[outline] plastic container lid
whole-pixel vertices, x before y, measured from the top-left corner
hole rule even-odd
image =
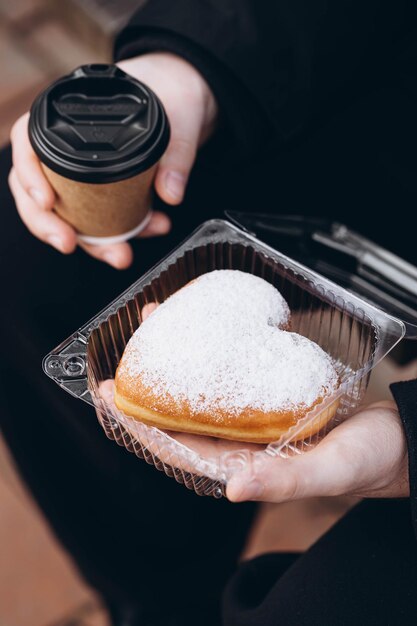
[[[371,241],[342,224],[321,218],[292,215],[267,214],[226,211],[228,218],[238,226],[338,284],[371,304],[403,322],[405,326],[405,336],[409,339],[417,339],[417,267]]]
[[[76,181],[90,183],[110,183],[134,176],[148,169],[158,161],[166,149],[170,137],[169,123],[163,106],[151,89],[113,65],[93,64],[80,67],[70,74],[59,79],[40,94],[32,105],[29,126],[29,136],[34,150],[43,163],[58,174]]]

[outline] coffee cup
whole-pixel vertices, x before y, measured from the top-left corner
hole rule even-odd
[[[166,149],[170,137],[169,123],[162,104],[150,88],[113,65],[93,64],[80,67],[52,84],[36,98],[31,108],[29,124],[29,137],[33,148],[40,160],[42,168],[56,195],[55,212],[76,229],[79,239],[92,244],[106,244],[124,241],[134,236],[146,227],[151,215],[154,180],[159,161]]]

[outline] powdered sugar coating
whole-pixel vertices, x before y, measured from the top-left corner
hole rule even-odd
[[[311,406],[320,397],[333,391],[337,385],[338,378],[329,356],[316,344],[303,336],[278,329],[288,323],[290,312],[286,302],[274,287],[262,279],[243,272],[231,270],[218,270],[204,275],[172,296],[152,313],[130,339],[119,368],[119,376],[132,383],[140,377],[143,383],[152,388],[156,395],[168,395],[180,401],[186,400],[192,412],[197,413],[217,409],[235,416],[249,408],[264,411],[277,411]]]

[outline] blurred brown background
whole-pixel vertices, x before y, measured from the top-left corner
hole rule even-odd
[[[0,0],[0,146],[7,141],[11,125],[15,118],[27,110],[35,95],[53,79],[86,62],[103,61],[111,59],[114,36],[123,26],[133,12],[145,0]]]
[[[145,0],[0,0],[0,145],[7,144],[11,125],[15,119],[29,108],[34,96],[53,79],[84,63],[110,60],[114,36],[133,12]],[[57,544],[46,523],[20,481],[4,443],[0,440],[0,626],[106,626],[109,622],[101,603],[79,578],[69,558]],[[246,557],[271,549],[302,550],[306,548],[340,517],[354,501],[347,498],[313,500],[276,506],[267,505],[261,510],[256,527],[248,542]],[[388,358],[374,372],[367,400],[389,398],[388,383],[396,379],[417,376],[417,367],[413,363],[404,370]]]

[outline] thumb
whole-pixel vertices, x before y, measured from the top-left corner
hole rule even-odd
[[[258,500],[272,502],[280,502],[307,497],[358,494],[368,496],[377,493],[394,493],[407,493],[407,452],[403,430],[396,406],[391,402],[383,402],[370,405],[336,427],[312,450],[296,456],[285,459],[271,456],[264,452],[254,454],[242,470],[233,472],[227,486],[227,496],[231,501]],[[398,480],[402,481],[400,490],[398,486]]]
[[[342,486],[343,481],[339,471],[335,471],[336,463],[333,447],[329,446],[324,450],[318,447],[308,452],[288,458],[273,457],[261,452],[256,460],[248,468],[234,474],[229,481],[227,487],[227,498],[234,502],[253,500],[272,502],[278,503],[308,497],[327,495],[337,495]]]
[[[167,149],[160,162],[155,182],[156,191],[162,200],[169,204],[174,205],[178,204],[182,201],[190,172],[195,160],[201,132],[203,120],[201,111],[197,110],[192,111],[187,110],[185,117],[182,110],[179,115],[171,116],[171,138]]]

